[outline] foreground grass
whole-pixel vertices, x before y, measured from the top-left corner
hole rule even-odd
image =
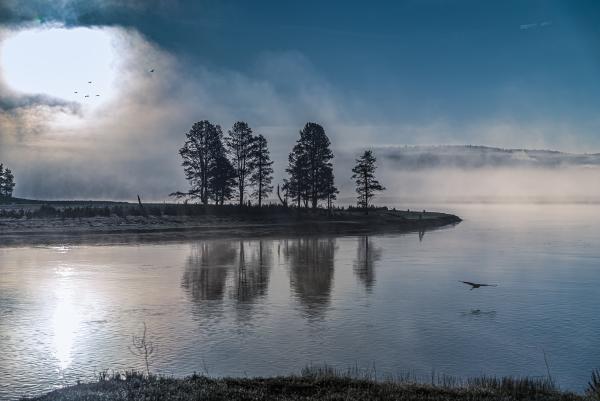
[[[126,400],[130,401],[149,400],[303,400],[400,400],[411,401],[440,400],[483,400],[487,401],[538,400],[586,400],[582,396],[557,390],[548,380],[504,378],[482,378],[461,382],[451,379],[443,379],[434,385],[417,383],[404,380],[377,382],[368,378],[354,378],[327,371],[306,372],[301,376],[244,379],[234,378],[219,379],[196,375],[180,379],[150,376],[149,378],[137,373],[131,373],[109,377],[102,376],[98,382],[76,385],[55,391],[31,400],[44,401],[75,401]]]

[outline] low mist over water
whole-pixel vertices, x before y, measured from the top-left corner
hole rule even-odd
[[[23,394],[38,393],[82,379],[91,379],[103,369],[144,369],[143,361],[128,351],[132,335],[139,335],[145,322],[156,349],[149,364],[152,372],[178,376],[199,372],[220,375],[250,376],[295,373],[307,365],[326,363],[342,369],[356,366],[377,371],[378,378],[409,372],[427,378],[432,371],[461,377],[481,375],[546,375],[545,352],[553,376],[564,389],[581,390],[600,357],[596,340],[600,325],[597,304],[600,208],[592,205],[501,206],[483,205],[454,205],[452,211],[465,219],[459,225],[439,230],[401,235],[217,240],[157,245],[0,248],[0,341],[2,393],[10,398]],[[471,290],[459,280],[494,284],[498,287]]]

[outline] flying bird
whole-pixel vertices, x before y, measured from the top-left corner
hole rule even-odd
[[[88,84],[91,84],[92,82],[93,81],[88,81]]]
[[[153,69],[150,69],[148,72],[152,73],[156,70]]]
[[[495,284],[488,284],[476,283],[464,281],[458,281],[471,286],[471,288],[470,290],[476,289],[482,287],[497,287],[497,285]]]
[[[88,95],[83,96],[86,98],[87,98],[91,97]]]
[[[98,97],[101,95],[97,94],[94,96]]]
[[[79,91],[74,91],[75,94],[79,93],[77,92]]]

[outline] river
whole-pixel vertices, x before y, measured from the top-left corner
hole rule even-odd
[[[380,379],[409,373],[426,379],[433,373],[464,377],[484,375],[543,376],[549,371],[562,389],[583,391],[593,369],[600,366],[600,205],[436,205],[433,209],[457,214],[465,220],[456,226],[421,233],[363,236],[220,239],[179,243],[93,246],[0,247],[0,398],[13,399],[22,395],[34,395],[82,380],[93,380],[101,370],[145,370],[144,362],[132,345],[132,336],[140,336],[144,325],[155,350],[149,358],[151,372],[179,377],[197,372],[212,375],[254,376],[299,373],[304,366],[327,364],[343,370],[357,367]],[[472,290],[460,280],[498,285]]]

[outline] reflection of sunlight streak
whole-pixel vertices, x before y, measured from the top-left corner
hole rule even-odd
[[[60,276],[55,293],[58,301],[54,311],[52,323],[53,335],[53,355],[58,361],[59,370],[61,371],[69,367],[72,362],[72,349],[80,320],[79,312],[74,303],[75,292],[69,285],[67,281],[72,274],[72,268],[67,266],[61,265],[55,272]]]
[[[60,264],[55,268],[55,273],[61,277],[61,278],[65,278],[73,275],[74,274],[73,267],[69,265],[65,264]]]

